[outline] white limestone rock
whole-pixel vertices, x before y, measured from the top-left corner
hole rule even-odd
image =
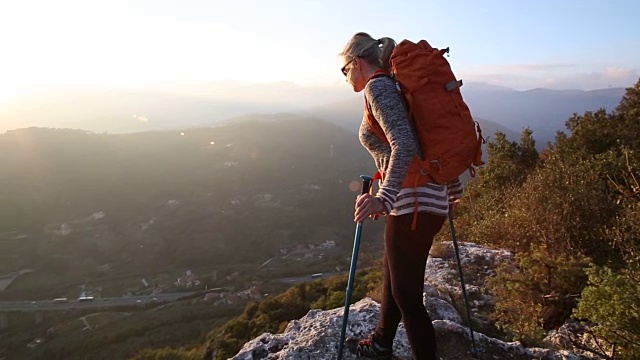
[[[439,355],[442,360],[472,360],[472,351],[475,347],[478,357],[485,360],[571,360],[600,359],[587,354],[573,351],[567,339],[572,337],[572,331],[579,331],[568,325],[548,338],[550,347],[565,349],[557,350],[524,347],[520,342],[505,342],[482,334],[475,329],[472,344],[470,329],[462,325],[464,322],[453,304],[462,298],[454,248],[449,244],[450,248],[440,252],[439,256],[430,257],[426,268],[423,300],[436,331]],[[326,311],[312,310],[300,319],[291,321],[282,334],[263,334],[247,343],[231,360],[336,360],[343,316],[343,307]],[[513,255],[505,250],[493,250],[470,243],[460,243],[460,254],[474,321],[484,321],[479,311],[492,308],[493,301],[485,289],[485,279],[496,274],[494,270],[502,261],[512,261]],[[368,297],[351,306],[346,336],[365,337],[374,331],[379,317],[380,305]],[[401,322],[394,343],[395,360],[411,360],[411,352],[404,327]],[[345,348],[343,360],[357,359]]]

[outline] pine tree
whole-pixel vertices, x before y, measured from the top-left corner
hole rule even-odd
[[[533,137],[533,131],[529,128],[525,128],[521,135],[520,142],[517,147],[518,156],[517,163],[521,169],[522,172],[526,174],[530,173],[534,168],[537,164],[539,159],[539,154],[536,148],[536,143]]]
[[[513,141],[509,141],[504,133],[497,131],[495,134],[495,140],[489,141],[487,146],[488,156],[488,163],[482,171],[482,177],[483,181],[486,185],[495,189],[501,189],[513,186],[517,181],[518,171],[517,160],[518,154],[517,143]]]
[[[616,113],[621,114],[621,113],[632,114],[636,114],[637,117],[640,112],[640,80],[632,87],[627,88],[626,92],[623,98],[619,104],[616,109]]]

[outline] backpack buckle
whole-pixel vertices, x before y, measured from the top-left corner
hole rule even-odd
[[[445,89],[448,91],[452,91],[457,88],[460,88],[463,84],[462,80],[455,80],[450,82],[445,85]]]

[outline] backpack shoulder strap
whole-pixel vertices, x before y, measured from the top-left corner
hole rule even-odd
[[[370,131],[372,132],[381,140],[388,143],[388,140],[387,140],[383,130],[379,124],[373,113],[372,107],[365,94],[364,96],[365,108],[365,114],[366,120],[369,126]],[[367,81],[367,83],[372,80],[377,78],[384,77],[388,77],[392,78],[391,74],[385,71],[381,70],[377,70]]]
[[[373,114],[371,104],[367,101],[366,94],[364,100],[365,104],[365,118],[369,127],[370,132],[373,132],[378,138],[384,142],[389,143],[384,132]]]

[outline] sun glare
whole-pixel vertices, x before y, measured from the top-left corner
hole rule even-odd
[[[17,91],[16,87],[11,85],[12,84],[4,84],[0,83],[0,103],[5,103],[9,102],[17,97]]]

